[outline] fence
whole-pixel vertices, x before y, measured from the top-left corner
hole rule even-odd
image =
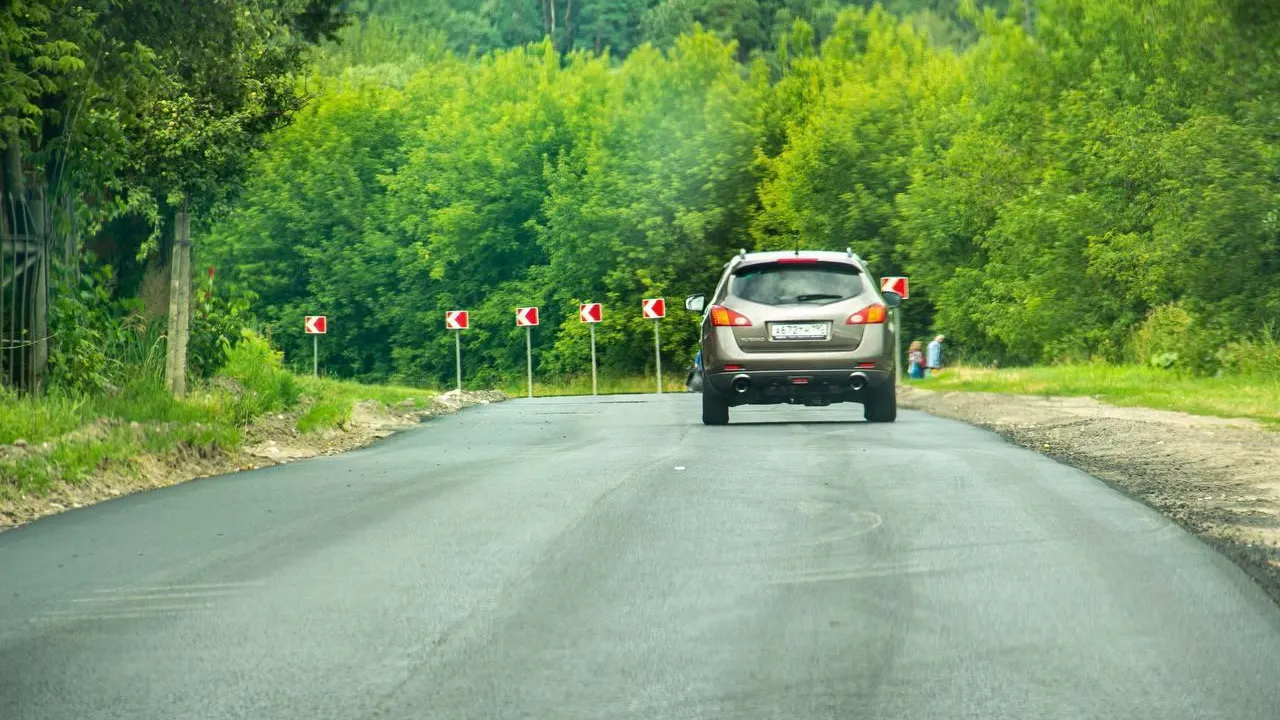
[[[40,388],[46,372],[48,357],[49,260],[47,233],[25,232],[42,226],[41,218],[33,215],[28,204],[11,195],[5,204],[3,221],[0,225],[0,384],[30,391]]]

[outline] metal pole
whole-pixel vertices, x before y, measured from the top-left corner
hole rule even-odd
[[[894,333],[895,355],[895,376],[896,382],[902,382],[901,321],[901,307],[894,309]]]
[[[455,330],[455,354],[456,368],[457,390],[460,396],[462,390],[462,370],[461,366],[460,331]]]
[[[598,384],[597,361],[596,351],[595,328],[595,323],[589,323],[591,351],[592,373],[592,380],[593,396],[598,395]]]
[[[313,334],[313,377],[318,377],[318,334]]]
[[[531,400],[534,396],[533,391],[533,379],[531,353],[531,326],[526,326],[526,341],[527,371],[528,396]]]
[[[657,394],[662,395],[662,367],[660,347],[660,320],[654,319],[654,326],[655,350],[657,387]]]

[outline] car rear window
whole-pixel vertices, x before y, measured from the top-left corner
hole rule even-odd
[[[830,263],[819,263],[809,264],[797,263],[793,264],[769,264],[746,267],[734,274],[730,287],[730,293],[736,297],[755,303],[770,305],[811,304],[825,304],[842,301],[856,296],[863,291],[862,279],[854,266]]]

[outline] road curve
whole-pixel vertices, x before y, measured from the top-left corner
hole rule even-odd
[[[1005,719],[1272,719],[1280,716],[1280,611],[1242,572],[1158,515],[1093,479],[965,425],[908,411],[893,425],[862,424],[859,407],[735,409],[730,427],[702,427],[695,396],[515,400],[442,418],[361,451],[134,495],[55,517],[0,535],[0,718],[50,720],[548,718]]]

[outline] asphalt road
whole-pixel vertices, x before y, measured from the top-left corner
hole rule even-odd
[[[511,401],[436,420],[362,451],[144,493],[47,519],[0,536],[0,718],[66,720],[544,718],[1002,719],[1272,719],[1280,717],[1280,611],[1241,571],[1159,516],[1089,477],[968,426],[907,411],[894,425],[864,425],[858,407],[737,409],[731,427],[701,427],[696,396]]]

